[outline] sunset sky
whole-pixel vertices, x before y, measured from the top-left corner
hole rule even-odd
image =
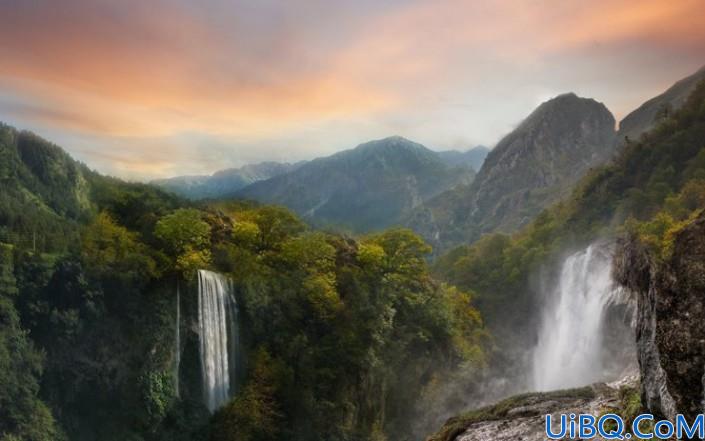
[[[606,103],[618,120],[638,105],[705,64],[705,1],[697,0],[402,1],[398,0],[312,1],[54,0],[0,0],[0,121],[34,131],[67,149],[72,155],[100,171],[130,179],[145,179],[183,174],[200,174],[262,160],[294,161],[332,153],[372,139],[399,134],[435,149],[464,149],[477,144],[493,145],[543,100],[568,91]]]

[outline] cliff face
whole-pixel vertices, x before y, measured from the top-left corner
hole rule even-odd
[[[541,105],[515,130],[498,143],[488,156],[473,185],[469,214],[478,220],[485,230],[513,231],[524,224],[551,202],[556,199],[592,166],[602,163],[613,154],[615,119],[604,105],[593,100],[578,97],[574,94],[564,94]]]
[[[691,417],[703,412],[705,369],[705,211],[697,219],[676,234],[671,257],[663,261],[656,260],[639,242],[632,238],[622,242],[615,264],[615,276],[619,282],[636,294],[638,303],[637,328],[637,346],[642,382],[642,402],[652,413],[671,418],[678,412]]]
[[[576,182],[591,168],[603,164],[615,153],[615,119],[602,103],[570,93],[554,98],[540,105],[513,131],[501,140],[488,155],[471,185],[455,188],[440,194],[414,210],[405,220],[405,224],[415,230],[436,247],[442,250],[464,242],[473,242],[483,234],[496,231],[508,233],[514,232],[531,221],[544,209],[568,194]]]

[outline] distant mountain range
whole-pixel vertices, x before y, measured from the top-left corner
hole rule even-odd
[[[575,183],[591,169],[610,160],[625,143],[638,138],[653,127],[670,112],[681,107],[700,81],[705,79],[705,67],[696,73],[678,82],[661,95],[649,100],[624,118],[615,133],[615,122],[613,116],[603,104],[571,94],[561,95],[541,105],[524,120],[517,128],[500,141],[489,154],[472,185],[454,188],[439,195],[414,210],[403,222],[434,245],[437,251],[442,251],[459,244],[473,242],[486,233],[498,231],[512,233],[535,218],[543,209],[570,193]]]
[[[312,401],[353,403],[351,411],[334,421],[344,425],[363,406],[381,414],[412,396],[449,371],[428,371],[438,361],[482,360],[483,346],[490,343],[494,354],[508,354],[507,334],[518,344],[535,345],[534,319],[544,294],[528,287],[537,269],[579,242],[619,230],[627,218],[640,222],[616,254],[617,275],[649,310],[650,342],[636,344],[641,358],[653,356],[655,348],[668,356],[641,370],[645,391],[661,391],[665,380],[683,377],[675,396],[683,409],[699,411],[702,399],[702,359],[681,350],[683,334],[688,348],[702,345],[702,269],[705,193],[705,71],[701,70],[627,115],[616,132],[614,117],[602,103],[572,94],[561,95],[540,105],[490,152],[477,173],[472,169],[475,153],[436,152],[401,137],[382,138],[327,157],[296,164],[263,163],[208,175],[157,182],[161,187],[189,188],[193,197],[241,198],[289,206],[317,226],[341,226],[360,233],[398,225],[410,225],[436,246],[437,253],[495,231],[510,233],[525,227],[515,238],[495,236],[474,246],[460,247],[438,259],[433,275],[420,260],[421,253],[414,238],[394,231],[358,242],[337,235],[298,233],[301,223],[278,210],[252,208],[247,204],[204,204],[203,210],[153,185],[126,182],[97,174],[55,145],[31,133],[0,124],[0,372],[0,424],[27,432],[27,436],[10,433],[3,439],[101,439],[108,430],[114,439],[196,439],[230,425],[229,411],[240,405],[237,397],[214,416],[200,403],[198,335],[191,325],[197,314],[193,277],[181,265],[213,269],[233,277],[235,295],[242,301],[243,322],[258,338],[244,339],[242,350],[257,355],[256,366],[273,366],[271,379],[287,383],[282,391],[304,400],[279,400],[278,389],[271,397],[276,418],[311,438],[310,420],[330,414],[328,406],[297,409]],[[303,388],[289,382],[285,367],[296,363],[302,347],[309,359],[329,363],[302,380]],[[428,440],[443,440],[477,426],[477,412],[466,418],[451,418],[443,433]],[[357,387],[360,378],[377,371],[383,366],[381,391],[370,406],[369,386]],[[395,340],[426,356],[416,365],[394,352],[385,358]],[[183,379],[178,397],[172,380]],[[500,357],[515,370],[513,356]],[[175,353],[185,362],[174,370]]]
[[[236,197],[287,206],[314,224],[342,226],[359,233],[395,225],[411,227],[441,251],[458,244],[472,242],[485,233],[497,231],[512,233],[528,223],[545,208],[570,192],[574,184],[591,169],[610,160],[624,143],[637,139],[670,112],[680,107],[705,75],[704,69],[678,82],[662,94],[646,102],[623,119],[615,131],[615,118],[602,103],[570,93],[563,94],[540,105],[514,130],[503,138],[493,150],[480,145],[465,152],[453,151],[434,152],[421,145],[397,136],[367,143],[331,156],[297,164],[263,163],[222,171],[210,176],[180,177],[153,182],[158,186],[191,199]]]
[[[485,159],[490,151],[491,150],[487,147],[481,145],[472,148],[466,151],[450,150],[437,152],[441,160],[450,166],[468,166],[476,171],[480,169]]]
[[[151,181],[152,184],[178,195],[193,200],[229,197],[241,189],[256,182],[263,181],[294,170],[307,162],[301,161],[293,164],[288,163],[268,162],[249,164],[239,168],[232,168],[219,171],[211,175],[178,176],[172,178],[160,179]],[[452,150],[433,152],[444,164],[450,167],[469,167],[476,171],[479,170],[490,149],[484,146],[477,146],[465,151]]]
[[[257,182],[234,193],[234,197],[257,200],[263,203],[285,205],[316,224],[343,226],[357,232],[371,231],[398,224],[404,214],[435,196],[454,187],[471,182],[475,174],[474,170],[465,164],[465,157],[458,166],[450,159],[442,160],[440,155],[417,143],[396,136],[362,144],[353,149],[340,152],[331,156],[314,160],[302,165],[295,170],[264,181]]]
[[[181,176],[166,179],[154,180],[152,184],[189,199],[198,199],[219,198],[233,193],[255,182],[264,180],[294,170],[304,162],[294,163],[263,162],[261,163],[251,164],[238,168],[232,168],[219,171],[211,175]]]

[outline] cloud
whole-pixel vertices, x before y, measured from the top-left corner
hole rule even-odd
[[[699,22],[702,1],[559,0],[473,1],[365,1],[255,2],[212,0],[198,3],[181,0],[136,1],[79,0],[18,2],[0,1],[0,118],[62,140],[70,151],[102,170],[133,178],[210,171],[224,163],[239,165],[244,161],[309,157],[352,146],[367,139],[399,133],[441,149],[462,142],[492,144],[545,98],[570,90],[605,102],[619,117],[705,62],[705,29]]]

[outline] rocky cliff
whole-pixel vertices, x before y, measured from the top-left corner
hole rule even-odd
[[[598,416],[607,411],[619,414],[629,419],[631,410],[630,406],[633,394],[638,382],[636,376],[630,376],[612,383],[597,383],[586,387],[543,393],[529,393],[509,398],[494,405],[478,409],[448,420],[438,433],[428,437],[426,441],[542,441],[546,439],[545,430],[545,414],[551,414],[557,421],[561,414],[571,414],[588,413]]]
[[[637,325],[637,346],[642,382],[642,402],[654,414],[671,418],[678,412],[691,417],[703,412],[705,368],[705,212],[673,236],[672,249],[666,257],[658,257],[634,236],[623,241],[615,265],[615,275],[618,281],[632,291],[637,297],[638,304]]]
[[[485,233],[494,231],[513,232],[525,225],[544,209],[570,192],[572,187],[590,168],[604,163],[615,152],[615,118],[602,103],[567,93],[552,99],[540,105],[513,131],[501,140],[488,155],[471,186],[457,188],[439,195],[425,203],[408,216],[406,223],[441,250],[463,242],[472,242]]]

